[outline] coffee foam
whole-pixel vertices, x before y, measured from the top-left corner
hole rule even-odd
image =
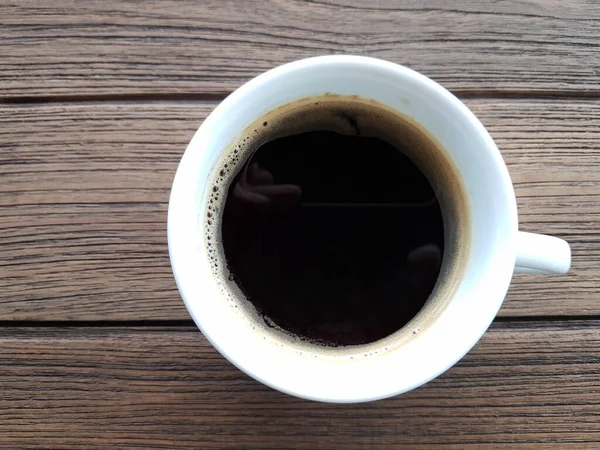
[[[254,330],[278,345],[289,345],[299,353],[305,352],[314,356],[365,357],[392,350],[426,329],[446,307],[460,283],[465,268],[469,241],[468,212],[466,195],[456,169],[443,147],[416,122],[375,101],[358,97],[327,94],[296,101],[269,112],[249,126],[224,152],[216,168],[205,211],[204,232],[210,266],[224,296]],[[403,150],[418,166],[428,179],[434,190],[442,210],[444,229],[444,251],[442,264],[437,282],[425,305],[415,317],[399,330],[387,337],[369,344],[340,347],[325,346],[291,334],[259,315],[253,305],[244,296],[228,270],[223,248],[221,230],[222,217],[229,187],[235,177],[258,148],[267,142],[277,138],[317,130],[327,130],[349,135],[376,136]]]

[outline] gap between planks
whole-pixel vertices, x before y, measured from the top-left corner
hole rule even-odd
[[[0,328],[56,328],[69,329],[94,328],[98,329],[119,328],[127,329],[136,328],[158,329],[163,328],[175,329],[183,331],[187,330],[197,331],[198,329],[192,319],[161,320],[126,320],[49,320],[51,321],[33,320],[16,321],[8,320],[0,320]],[[497,316],[490,326],[509,327],[514,326],[542,324],[546,323],[551,324],[562,323],[567,322],[576,323],[596,321],[600,323],[600,315],[570,315],[560,316],[541,315],[537,316]]]
[[[141,103],[159,103],[163,102],[174,103],[201,103],[213,102],[217,103],[225,99],[231,92],[221,93],[191,93],[149,94],[101,95],[69,95],[0,97],[0,104],[8,105],[13,104],[18,105],[56,103]],[[543,90],[533,90],[525,92],[519,91],[481,90],[476,91],[462,90],[452,90],[451,93],[460,99],[483,99],[496,100],[500,99],[523,100],[600,100],[600,91],[565,91]]]

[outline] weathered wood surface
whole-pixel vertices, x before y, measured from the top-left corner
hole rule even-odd
[[[0,449],[182,448],[475,449],[595,449],[600,447],[600,302],[600,146],[600,3],[587,0],[432,1],[428,2],[382,0],[367,4],[361,0],[177,1],[0,1],[0,386]],[[515,184],[522,230],[555,234],[572,243],[572,272],[562,277],[515,277],[500,316],[479,344],[456,367],[424,387],[397,398],[364,405],[323,405],[292,398],[258,384],[227,363],[190,324],[171,274],[166,246],[166,214],[170,187],[178,161],[195,130],[220,99],[251,77],[282,63],[304,57],[335,53],[350,53],[380,57],[418,69],[461,96],[491,132],[503,154]],[[159,320],[179,327],[156,328]]]
[[[196,330],[141,328],[0,329],[0,418],[0,445],[4,448],[123,448],[168,449],[229,448],[301,449],[316,448],[355,449],[439,448],[476,449],[480,448],[591,449],[600,445],[600,379],[600,323],[596,321],[553,323],[496,323],[474,350],[451,370],[429,384],[404,395],[375,403],[352,405],[327,405],[301,400],[276,392],[248,378],[222,358]]]
[[[180,158],[192,134],[216,103],[208,102],[168,102],[7,105],[0,107],[0,224],[0,319],[5,320],[101,320],[188,319],[171,274],[166,243],[166,216],[170,186]],[[560,235],[572,243],[574,268],[568,275],[557,277],[516,276],[501,314],[507,316],[599,315],[600,197],[600,104],[592,101],[483,100],[466,101],[492,133],[509,167],[516,188],[522,230]]]
[[[523,94],[550,93],[599,96],[600,92],[600,3],[585,0],[563,1],[555,0],[505,1],[445,0],[400,2],[389,0],[375,2],[330,0],[308,1],[273,0],[256,2],[237,0],[182,1],[166,0],[147,2],[134,0],[114,1],[52,1],[21,0],[17,2],[0,1],[0,98],[65,97],[87,96],[91,98],[119,95],[199,95],[227,93],[255,75],[282,63],[305,57],[335,53],[363,54],[405,64],[428,75],[453,91],[474,93],[507,92]]]

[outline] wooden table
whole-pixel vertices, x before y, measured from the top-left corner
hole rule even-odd
[[[126,0],[70,1],[4,1],[0,1],[0,442],[1,448],[157,448],[166,449],[233,448],[415,449],[420,448],[600,448],[600,35],[600,4],[594,0],[452,1],[273,0],[149,1]],[[440,82],[465,101],[489,129],[506,160],[517,191],[521,229],[558,235],[572,244],[573,264],[569,275],[550,278],[516,276],[500,314],[480,343],[455,367],[426,386],[396,398],[356,406],[319,404],[293,398],[262,386],[227,363],[195,329],[181,301],[170,270],[166,237],[166,214],[170,187],[179,159],[194,132],[220,99],[250,78],[276,65],[303,57],[334,53],[365,54],[407,64]]]

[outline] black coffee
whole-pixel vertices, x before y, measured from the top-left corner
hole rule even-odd
[[[316,115],[322,114],[323,120],[318,122],[307,108],[287,116],[285,125],[262,123],[265,130],[273,126],[272,136],[266,131],[260,142],[254,142],[246,157],[234,155],[244,150],[243,145],[236,147],[228,164],[223,165],[222,181],[231,170],[229,186],[215,185],[213,203],[216,210],[209,209],[208,215],[216,219],[221,216],[222,248],[230,278],[253,305],[269,326],[277,327],[306,340],[328,345],[340,346],[370,343],[390,335],[400,329],[422,309],[438,278],[444,246],[444,230],[440,206],[434,190],[425,176],[407,154],[418,152],[419,136],[396,140],[385,139],[372,132],[378,121],[371,111],[363,111],[369,125],[363,125],[363,116],[340,102],[320,112],[315,102]],[[242,142],[251,142],[251,133]]]

